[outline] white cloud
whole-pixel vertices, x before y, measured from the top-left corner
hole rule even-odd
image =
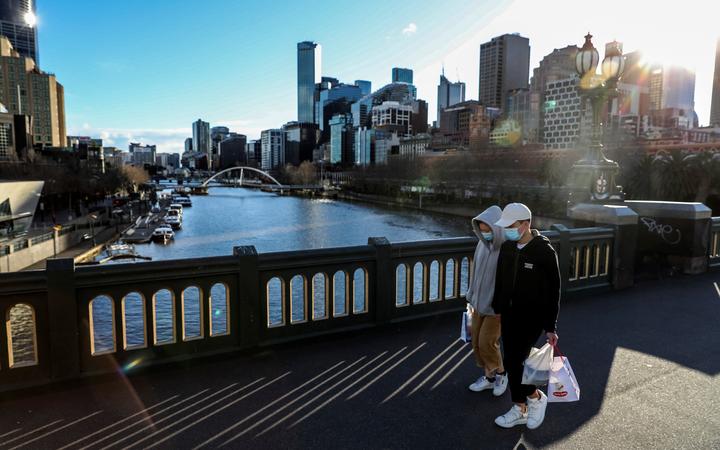
[[[415,23],[411,22],[402,30],[402,34],[407,35],[405,36],[410,36],[416,33],[417,31],[417,26]]]
[[[127,129],[94,127],[86,123],[76,128],[70,127],[68,131],[68,135],[83,135],[102,138],[104,146],[114,146],[122,150],[127,151],[130,142],[139,142],[148,145],[157,145],[158,152],[177,153],[182,153],[184,150],[184,142],[185,138],[191,136],[192,132],[190,128],[146,129]]]

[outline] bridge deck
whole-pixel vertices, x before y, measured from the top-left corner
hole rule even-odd
[[[491,421],[510,406],[509,394],[497,399],[487,392],[472,394],[466,387],[478,374],[467,346],[457,341],[459,318],[454,314],[267,350],[263,353],[203,361],[129,376],[120,375],[20,393],[0,401],[0,449],[29,448],[214,448],[226,444],[224,448],[512,448],[521,440],[527,447],[586,448],[720,448],[720,417],[713,406],[720,392],[720,292],[713,284],[720,276],[704,276],[643,283],[631,290],[568,302],[562,306],[559,328],[561,348],[570,359],[583,391],[580,403],[550,404],[545,424],[538,431],[498,429]]]

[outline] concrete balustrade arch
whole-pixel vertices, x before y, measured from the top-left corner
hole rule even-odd
[[[471,265],[469,257],[463,257],[460,264],[460,291],[459,293],[463,298],[466,294],[468,289],[471,273]]]
[[[100,295],[93,298],[88,304],[89,310],[89,318],[90,340],[91,354],[94,356],[113,353],[116,351],[115,312],[114,300],[108,295]]]
[[[154,345],[158,346],[163,345],[172,344],[177,341],[176,334],[176,313],[175,294],[169,289],[165,288],[156,291],[153,295],[152,299],[153,321],[153,329]]]
[[[291,310],[291,324],[303,323],[307,321],[307,281],[305,275],[296,275],[291,278],[290,285],[290,294],[291,300],[290,304]]]
[[[204,321],[202,304],[203,300],[202,291],[198,286],[189,286],[182,291],[181,306],[182,312],[183,340],[188,341],[200,339],[204,338],[203,319]]]
[[[342,317],[348,315],[349,307],[349,292],[348,287],[349,281],[349,277],[347,272],[343,270],[338,270],[333,276],[333,317]]]
[[[445,286],[444,299],[448,300],[456,298],[458,290],[457,287],[457,270],[456,272],[457,263],[455,259],[451,258],[445,262],[445,269],[444,273],[445,279]]]
[[[10,369],[38,365],[37,337],[37,322],[35,310],[31,305],[23,303],[18,303],[9,308],[6,313],[6,330],[8,342],[8,360]]]
[[[209,313],[210,323],[210,337],[230,335],[230,313],[229,290],[228,286],[223,283],[214,283],[210,289]]]
[[[396,307],[409,306],[409,300],[408,298],[410,278],[408,276],[409,269],[407,264],[402,263],[396,266],[395,277],[395,303]]]
[[[126,350],[138,349],[147,347],[147,335],[146,328],[147,321],[144,295],[138,292],[130,292],[123,297],[121,301],[122,328],[123,334],[123,348]]]
[[[353,274],[353,314],[360,314],[368,312],[368,307],[367,276],[368,278],[367,271],[363,268],[357,268]]]
[[[328,318],[329,296],[328,287],[329,283],[327,274],[323,273],[316,273],[312,279],[312,320],[323,320]]]
[[[277,276],[272,278],[267,282],[265,295],[267,316],[266,320],[268,328],[276,327],[285,325],[285,306],[286,302],[285,293],[285,282],[283,278]]]
[[[428,273],[429,297],[430,302],[437,301],[441,300],[440,291],[440,266],[439,261],[435,260],[430,263]]]
[[[416,262],[413,267],[412,279],[413,303],[414,304],[424,303],[426,300],[425,294],[426,278],[426,265],[422,262]]]

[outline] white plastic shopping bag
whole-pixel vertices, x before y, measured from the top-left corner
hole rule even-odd
[[[549,379],[551,366],[553,361],[553,349],[549,344],[545,344],[541,349],[532,348],[530,354],[524,363],[524,367],[522,379],[522,384],[531,385],[543,385],[547,384]]]
[[[580,395],[580,388],[568,359],[561,355],[553,358],[548,386],[548,402],[570,402],[579,401]]]
[[[471,331],[472,317],[471,312],[469,304],[468,307],[462,316],[461,327],[460,340],[466,343],[471,342]]]

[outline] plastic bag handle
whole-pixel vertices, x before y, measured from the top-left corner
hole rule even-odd
[[[557,344],[554,346],[553,347],[554,353],[557,353],[557,356],[564,358],[564,354],[562,353],[557,345]]]

